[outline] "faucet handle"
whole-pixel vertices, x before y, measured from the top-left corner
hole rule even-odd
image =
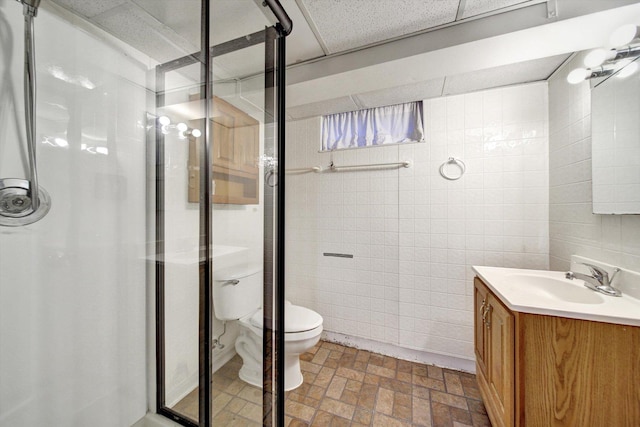
[[[613,273],[609,278],[609,283],[613,282],[614,278],[621,270],[620,268],[614,266]]]
[[[609,277],[607,271],[599,267],[589,263],[582,263],[580,264],[584,265],[589,268],[590,271],[592,275],[600,281],[604,281],[601,279],[606,279],[608,283],[608,281]]]

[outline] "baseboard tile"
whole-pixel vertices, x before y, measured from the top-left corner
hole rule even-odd
[[[323,340],[339,344],[389,356],[404,360],[432,365],[471,373],[475,373],[475,360],[470,360],[452,356],[402,347],[394,344],[378,342],[378,341],[337,333],[329,331],[324,331],[322,335]]]

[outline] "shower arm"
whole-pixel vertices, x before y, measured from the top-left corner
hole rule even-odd
[[[35,141],[36,133],[36,122],[35,117],[36,95],[35,53],[34,24],[33,20],[37,13],[37,8],[39,0],[31,1],[23,1],[24,11],[25,38],[24,75],[25,117],[27,143],[28,147],[29,169],[30,174],[29,179],[29,193],[32,211],[36,211],[39,206],[39,190],[36,161],[36,145]]]

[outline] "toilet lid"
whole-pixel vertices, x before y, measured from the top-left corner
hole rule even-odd
[[[314,329],[322,325],[323,321],[322,317],[317,313],[307,308],[290,304],[285,304],[285,332],[293,333],[298,332],[302,332]],[[250,318],[250,322],[254,327],[263,328],[263,309],[261,308]]]

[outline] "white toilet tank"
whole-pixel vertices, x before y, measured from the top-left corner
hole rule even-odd
[[[220,320],[236,320],[253,313],[262,306],[263,296],[263,277],[261,265],[253,265],[242,264],[232,267],[218,270],[214,270],[213,295],[214,313],[216,318]]]

